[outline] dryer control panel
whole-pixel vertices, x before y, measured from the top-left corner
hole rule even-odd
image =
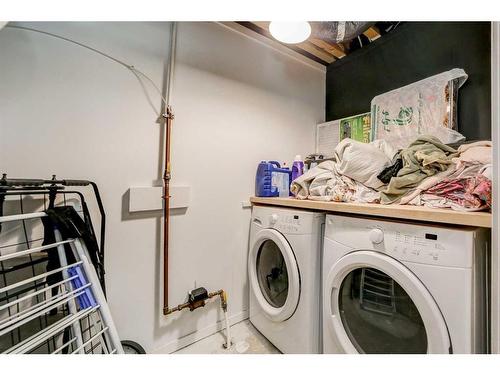
[[[348,252],[354,250],[373,250],[381,252],[399,260],[419,263],[441,265],[456,267],[472,267],[474,247],[476,232],[482,229],[468,228],[454,228],[412,223],[332,215],[327,215],[326,219],[325,238],[343,244]]]
[[[324,215],[317,213],[304,211],[300,211],[288,209],[281,209],[273,207],[262,207],[258,206],[253,208],[252,217],[252,223],[261,227],[262,228],[271,228],[276,230],[283,234],[309,234],[319,232],[321,223],[324,222]]]

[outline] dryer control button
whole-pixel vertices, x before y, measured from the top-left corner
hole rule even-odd
[[[384,238],[384,233],[381,229],[375,228],[370,231],[369,238],[372,243],[377,244],[383,242]]]
[[[273,214],[271,215],[269,220],[271,225],[275,224],[278,220],[278,216],[277,214]]]

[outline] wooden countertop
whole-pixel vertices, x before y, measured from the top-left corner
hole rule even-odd
[[[253,204],[282,206],[330,212],[357,214],[382,217],[411,220],[469,226],[491,228],[492,224],[491,213],[487,212],[462,212],[449,209],[434,209],[421,206],[399,205],[389,205],[358,203],[328,202],[309,200],[301,200],[293,198],[270,198],[253,197],[249,200]]]

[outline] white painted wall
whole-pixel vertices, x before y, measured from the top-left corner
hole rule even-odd
[[[160,126],[135,77],[122,67],[79,47],[41,35],[7,28],[0,31],[0,169],[13,177],[47,177],[54,173],[63,178],[83,178],[95,180],[101,188],[108,217],[106,258],[109,302],[121,337],[138,341],[149,351],[170,351],[216,330],[222,317],[216,302],[194,312],[183,312],[164,318],[161,312],[161,247],[160,212],[128,214],[127,190],[132,186],[149,186],[160,183]],[[170,304],[184,303],[188,290],[200,285],[212,290],[223,288],[228,291],[230,316],[236,321],[246,316],[248,291],[246,269],[246,260],[250,211],[240,206],[253,193],[255,168],[260,159],[274,159],[292,161],[295,154],[312,152],[314,145],[314,124],[324,121],[325,76],[323,72],[215,23],[180,23],[178,31],[178,47],[173,96],[175,115],[172,150],[172,184],[191,185],[191,204],[187,210],[173,213],[171,229]],[[165,23],[30,23],[31,27],[49,31],[89,44],[142,69],[161,87],[169,40],[169,25]],[[153,105],[159,108],[159,99],[154,97]]]

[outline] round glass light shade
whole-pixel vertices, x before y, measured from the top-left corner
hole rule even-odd
[[[279,41],[284,43],[291,44],[296,44],[304,41],[310,36],[311,32],[311,27],[309,22],[276,22],[274,21],[269,23],[269,30],[272,36]]]

